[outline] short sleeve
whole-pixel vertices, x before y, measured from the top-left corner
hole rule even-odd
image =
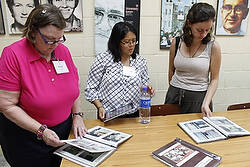
[[[79,82],[79,79],[78,70],[76,66],[77,65],[75,65],[70,52],[68,48],[66,46],[65,48],[68,54],[70,63],[71,63],[73,72],[74,74],[75,79],[76,77],[77,82]]]
[[[8,47],[4,48],[4,49],[0,58],[0,89],[10,91],[19,91],[20,89],[20,69],[19,65],[18,60],[15,54],[12,49]]]

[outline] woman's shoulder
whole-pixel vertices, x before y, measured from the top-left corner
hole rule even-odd
[[[21,39],[17,41],[16,41],[5,48],[14,49],[12,50],[18,49],[22,49],[22,50],[27,48],[29,44],[29,41],[25,38],[23,38]]]
[[[212,46],[212,50],[216,51],[220,51],[221,49],[220,44],[218,43],[219,42],[215,40]]]
[[[97,54],[96,59],[98,60],[102,60],[104,62],[109,62],[113,60],[113,56],[111,52],[110,51],[106,51],[104,52],[100,52],[102,53]]]
[[[27,48],[29,48],[28,45],[28,40],[25,38],[22,39],[13,43],[8,46],[6,46],[3,50],[2,55],[8,55],[8,57],[18,57],[18,55],[27,53]]]
[[[136,59],[139,60],[146,61],[146,59],[140,55],[136,53]]]

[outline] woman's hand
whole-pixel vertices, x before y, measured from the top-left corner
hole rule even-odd
[[[72,128],[75,138],[79,138],[78,137],[82,138],[82,136],[84,136],[87,132],[87,130],[83,121],[82,116],[78,115],[74,115],[73,118],[73,123]]]
[[[50,146],[55,147],[61,146],[65,144],[64,142],[61,142],[59,138],[55,132],[47,128],[47,129],[44,130],[43,135],[44,136],[42,136],[45,143]]]
[[[98,109],[99,117],[102,121],[105,117],[105,114],[106,112],[104,108],[102,107],[101,107]]]
[[[204,117],[211,117],[212,115],[212,113],[208,105],[202,105],[201,110],[202,112]]]
[[[154,88],[151,87],[153,86],[147,85],[148,91],[147,91],[151,96],[151,97],[155,95],[155,91]]]

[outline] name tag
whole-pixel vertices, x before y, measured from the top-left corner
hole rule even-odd
[[[136,75],[136,71],[134,67],[124,66],[123,67],[123,75],[133,77],[137,76]]]
[[[66,61],[52,61],[53,64],[57,74],[68,73],[69,71],[65,62]]]

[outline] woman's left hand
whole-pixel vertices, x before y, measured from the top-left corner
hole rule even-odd
[[[152,89],[152,86],[148,85],[147,84],[148,92],[151,96],[151,97],[155,95],[155,91],[153,87]]]
[[[87,132],[87,130],[83,121],[82,117],[80,115],[77,115],[73,116],[73,122],[72,129],[74,133],[75,138],[79,138],[78,137],[82,138]]]
[[[202,105],[201,110],[202,112],[204,117],[211,117],[212,115],[212,113],[208,105]]]

